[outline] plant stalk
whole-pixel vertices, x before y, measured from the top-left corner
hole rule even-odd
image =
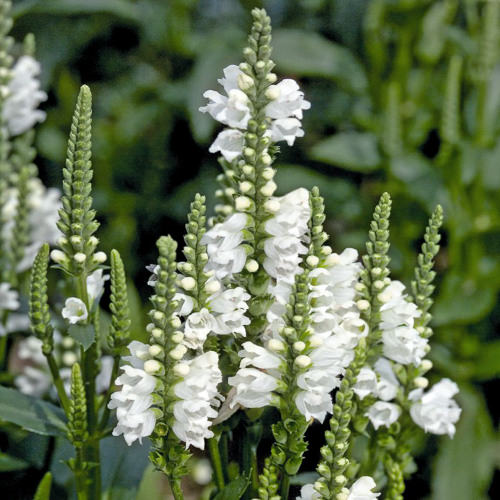
[[[213,438],[208,439],[208,444],[210,456],[213,468],[215,473],[215,477],[217,488],[220,492],[224,487],[225,485],[223,469],[217,440],[214,436]]]

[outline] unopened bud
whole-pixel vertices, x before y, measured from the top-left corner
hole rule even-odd
[[[65,262],[67,262],[67,258],[65,253],[60,250],[52,250],[50,254],[52,260],[58,264],[62,264]]]
[[[184,377],[188,375],[190,371],[190,366],[186,363],[178,363],[173,367],[174,372],[177,376]]]
[[[144,364],[144,371],[149,374],[153,375],[160,372],[162,369],[162,365],[156,360],[146,360]]]
[[[263,164],[267,166],[271,165],[272,161],[272,160],[271,156],[267,153],[263,153],[261,156],[261,160]]]
[[[104,263],[107,259],[107,256],[105,252],[99,251],[94,254],[93,257],[92,256],[94,262],[100,264]]]
[[[273,195],[277,188],[276,182],[272,181],[268,181],[262,188],[261,186],[260,193],[264,196],[265,196],[269,197]]]
[[[358,300],[356,304],[359,310],[361,311],[365,311],[369,309],[370,308],[370,304],[367,300],[361,299],[362,300]]]
[[[171,350],[169,354],[172,359],[177,360],[181,360],[187,351],[187,348],[183,345],[182,344],[178,344],[175,348]]]
[[[189,291],[193,290],[196,286],[196,281],[194,278],[190,277],[184,277],[184,278],[180,280],[180,285],[184,290]]]
[[[427,378],[425,377],[417,377],[414,379],[414,383],[417,388],[425,389],[429,384],[429,382]]]
[[[328,266],[334,266],[340,263],[340,256],[336,253],[330,253],[325,260],[325,264]]]
[[[239,186],[240,192],[244,194],[248,193],[253,189],[253,185],[251,182],[247,181],[244,181],[239,184]]]
[[[183,332],[179,331],[177,332],[175,332],[171,337],[172,342],[179,344],[183,341],[184,337],[184,336]]]
[[[321,346],[323,343],[323,341],[321,337],[317,335],[314,335],[310,337],[309,342],[310,346],[314,348]]]
[[[422,361],[420,366],[422,370],[427,372],[428,371],[432,368],[433,364],[432,361],[431,361],[427,359],[422,360]]]
[[[68,351],[63,354],[62,359],[63,363],[67,366],[72,366],[77,360],[77,356],[72,352]]]
[[[305,349],[306,345],[305,343],[301,341],[298,341],[293,344],[293,348],[295,352],[299,353],[303,351]]]
[[[257,261],[253,259],[249,259],[246,264],[245,267],[248,272],[253,273],[257,272],[258,268],[259,270],[259,265]]]
[[[266,168],[262,171],[261,175],[264,180],[271,180],[274,178],[275,172],[273,168]]]
[[[278,86],[276,85],[272,85],[270,86],[269,86],[265,93],[265,96],[270,100],[274,100],[279,98],[280,94],[280,90]]]
[[[151,331],[151,335],[156,339],[158,340],[162,340],[164,334],[162,329],[158,328],[153,328]]]
[[[85,254],[81,252],[77,252],[73,257],[76,262],[80,264],[84,263],[86,259],[87,258]]]
[[[277,339],[270,339],[267,345],[270,351],[277,352],[283,351],[285,347],[282,341],[281,341]]]
[[[251,205],[251,201],[248,197],[244,196],[240,196],[236,198],[235,202],[235,206],[236,210],[241,211],[245,211],[249,209]]]
[[[308,357],[310,356],[302,355],[298,355],[294,362],[299,368],[307,368],[311,363],[311,359]]]
[[[274,84],[277,80],[277,75],[274,73],[268,73],[266,76],[266,81],[272,84],[273,82]]]
[[[249,76],[243,73],[239,73],[238,78],[238,85],[241,90],[244,91],[248,90],[254,86],[254,80]]]
[[[179,328],[181,325],[181,320],[176,316],[171,319],[170,323],[173,328]]]
[[[314,255],[311,255],[307,257],[306,262],[308,266],[312,268],[316,267],[319,263],[319,259],[318,257]]]
[[[149,355],[153,357],[155,357],[159,356],[163,353],[163,349],[160,345],[156,344],[149,347]]]
[[[211,294],[215,293],[219,291],[221,287],[220,282],[217,280],[209,280],[205,285],[205,291],[210,294]]]
[[[274,199],[270,199],[265,202],[264,206],[267,211],[271,213],[275,213],[279,211],[280,207],[280,203],[278,200]]]

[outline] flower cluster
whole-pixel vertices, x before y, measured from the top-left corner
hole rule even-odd
[[[123,434],[125,440],[129,446],[136,440],[142,442],[142,438],[148,436],[152,433],[156,422],[155,413],[151,407],[153,403],[152,395],[158,380],[149,372],[154,371],[155,366],[149,367],[153,363],[148,363],[149,353],[147,345],[137,341],[132,341],[128,347],[131,355],[123,358],[128,364],[122,366],[123,373],[116,379],[115,384],[121,386],[120,390],[113,393],[109,404],[109,409],[115,409],[118,422],[113,431],[113,435],[118,436]]]
[[[208,104],[199,108],[201,112],[208,113],[216,120],[228,127],[219,133],[209,150],[213,153],[220,152],[225,159],[230,162],[241,156],[244,145],[244,134],[251,116],[251,103],[245,91],[254,86],[255,82],[236,65],[230,65],[223,70],[224,78],[218,80],[226,95],[213,90],[206,91],[203,96],[209,100]],[[296,137],[302,137],[304,133],[301,127],[303,111],[310,108],[310,103],[304,99],[304,95],[295,81],[291,79],[285,79],[277,84],[271,85],[266,89],[266,97],[270,100],[265,109],[266,115],[271,122],[268,135],[273,142],[286,141],[289,146],[293,145]]]
[[[38,109],[39,104],[47,99],[47,94],[40,89],[40,83],[38,79],[41,70],[39,62],[29,55],[24,55],[19,58],[11,70],[11,76],[8,87],[8,93],[3,108],[3,118],[10,134],[14,136],[21,134],[29,130],[38,122],[42,122],[45,119],[46,113]]]
[[[350,489],[344,488],[342,490],[337,496],[337,500],[374,500],[380,496],[380,493],[375,493],[371,491],[376,487],[375,481],[370,476],[363,476],[354,482]],[[301,496],[295,500],[320,500],[321,498],[320,494],[316,492],[313,484],[307,484],[301,488]]]

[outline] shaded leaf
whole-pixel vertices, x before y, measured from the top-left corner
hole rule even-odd
[[[68,330],[68,334],[75,340],[82,345],[85,351],[94,343],[95,339],[95,330],[92,324],[74,324],[69,326]]]
[[[349,49],[330,41],[318,34],[313,32],[295,29],[278,29],[273,32],[273,59],[282,73],[292,73],[301,76],[317,76],[331,79],[350,90],[360,94],[367,86],[367,80],[362,66]]]
[[[378,149],[377,139],[375,135],[370,133],[350,132],[338,133],[318,143],[311,149],[310,156],[312,159],[350,170],[361,172],[370,172],[376,169],[381,162],[381,158]]]
[[[242,497],[250,483],[249,477],[243,476],[239,476],[224,487],[225,488],[215,496],[213,500],[238,500]]]
[[[16,390],[3,387],[0,387],[0,420],[8,421],[34,433],[46,435],[66,435],[66,427],[64,422],[65,418],[62,410],[51,404],[36,398],[25,395]]]
[[[0,451],[0,472],[5,472],[12,471],[21,470],[25,469],[29,467],[29,465],[26,461],[19,458],[13,457],[6,454]]]
[[[479,347],[479,351],[475,360],[474,361],[474,377],[481,380],[485,380],[497,378],[500,374],[500,340],[497,340],[485,343]]]
[[[49,500],[50,498],[51,487],[52,479],[52,474],[49,472],[47,472],[42,479],[38,487],[33,500]]]
[[[493,428],[483,397],[476,391],[471,388],[462,388],[458,400],[463,410],[454,439],[443,437],[441,444],[440,451],[436,460],[432,484],[432,500],[448,499],[459,500],[483,500],[487,498],[487,490],[495,465],[493,450],[495,444]]]

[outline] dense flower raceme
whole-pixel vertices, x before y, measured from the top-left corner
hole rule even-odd
[[[350,489],[343,488],[340,494],[335,497],[339,500],[374,500],[380,496],[380,493],[375,493],[371,491],[377,486],[375,482],[370,476],[363,476],[354,482]],[[314,490],[314,485],[308,484],[301,488],[301,496],[295,500],[319,500],[322,496]]]
[[[116,379],[115,384],[121,386],[120,390],[112,393],[108,408],[115,409],[118,422],[113,431],[113,435],[118,436],[123,434],[125,440],[129,446],[138,439],[142,443],[142,438],[151,435],[156,422],[155,412],[152,408],[153,402],[153,392],[157,383],[157,378],[145,371],[145,362],[148,358],[148,350],[149,346],[137,341],[133,341],[128,346],[131,356],[123,357],[128,364],[121,367],[123,373]]]
[[[28,198],[29,214],[28,218],[29,230],[29,242],[24,251],[24,257],[17,265],[17,271],[22,272],[30,268],[37,253],[43,243],[48,243],[52,245],[56,243],[61,234],[56,224],[58,219],[58,211],[61,205],[60,196],[60,190],[53,188],[46,188],[38,178],[33,178],[29,180],[29,193]],[[3,218],[7,221],[3,228],[2,235],[5,241],[10,240],[14,226],[15,215],[17,210],[17,200],[18,196],[16,188],[10,188],[7,193],[7,199],[2,211]]]
[[[459,391],[458,387],[455,383],[448,379],[443,379],[432,387],[431,389],[424,393],[423,389],[416,389],[409,394],[409,399],[414,402],[410,409],[410,414],[416,424],[428,432],[435,434],[447,434],[452,438],[455,433],[455,424],[458,420],[460,416],[461,410],[456,402],[452,399]]]
[[[311,366],[298,377],[297,383],[300,389],[295,400],[298,409],[308,419],[313,418],[323,421],[327,413],[332,411],[331,391],[339,384],[341,375],[353,358],[354,349],[361,337],[367,334],[367,325],[361,320],[355,304],[355,287],[361,267],[356,261],[358,256],[356,250],[348,249],[340,255],[332,254],[325,259],[325,265],[310,272],[314,282],[310,292],[312,308],[312,333],[311,344],[314,348],[310,354]],[[307,250],[308,237],[308,224],[310,216],[309,193],[304,189],[299,189],[279,198],[272,199],[280,206],[275,214],[266,224],[266,229],[270,236],[265,243],[265,255],[264,268],[273,280],[269,290],[274,300],[267,314],[268,325],[263,340],[267,342],[267,349],[248,342],[243,345],[244,349],[240,353],[241,361],[239,371],[228,382],[235,387],[235,395],[232,401],[233,406],[238,403],[245,407],[259,407],[269,405],[273,400],[273,392],[280,384],[280,364],[285,361],[278,353],[282,340],[280,332],[284,324],[283,317],[296,275],[301,272],[300,264]]]
[[[47,99],[47,94],[40,89],[40,83],[38,77],[40,73],[40,63],[30,56],[25,55],[19,58],[12,69],[11,76],[8,87],[8,94],[3,107],[3,118],[10,134],[14,136],[21,134],[31,129],[36,123],[45,120],[46,113],[38,109],[39,104]]]
[[[227,95],[223,95],[216,91],[208,90],[202,95],[209,100],[208,105],[199,108],[201,112],[208,113],[216,120],[228,127],[219,134],[209,149],[212,153],[220,152],[227,161],[231,161],[241,155],[244,144],[244,136],[242,130],[246,130],[251,115],[248,98],[243,90],[253,83],[236,65],[230,65],[224,69],[224,78],[218,80]],[[266,115],[272,121],[268,134],[273,142],[286,141],[289,146],[293,145],[296,137],[302,137],[304,133],[301,127],[301,120],[303,116],[303,111],[310,108],[310,103],[304,99],[304,95],[295,81],[291,79],[287,79],[269,87],[266,94],[271,101],[266,107]]]

